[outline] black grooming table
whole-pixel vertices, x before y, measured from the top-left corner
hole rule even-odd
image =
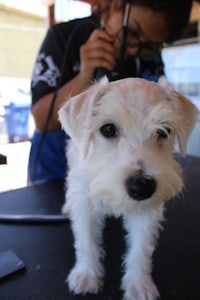
[[[7,164],[7,157],[4,155],[0,153],[0,164]]]
[[[105,262],[106,270],[106,276],[103,292],[97,295],[75,296],[69,293],[65,280],[67,275],[74,263],[73,239],[69,222],[65,220],[47,221],[37,219],[38,214],[59,214],[64,200],[64,183],[60,181],[54,181],[39,185],[2,193],[0,195],[0,218],[8,214],[32,214],[34,219],[19,222],[19,220],[11,221],[2,218],[0,224],[0,252],[11,249],[25,262],[25,269],[10,275],[0,280],[0,299],[5,300],[86,300],[122,300],[122,294],[119,290],[120,281],[122,274],[121,270],[122,256],[125,249],[121,219],[107,219],[106,228],[104,233],[106,256]],[[153,277],[161,295],[161,300],[200,300],[200,158],[187,157],[185,160],[179,159],[183,165],[185,181],[184,193],[166,205],[166,220],[164,224],[164,230],[161,234],[157,248],[154,254]]]

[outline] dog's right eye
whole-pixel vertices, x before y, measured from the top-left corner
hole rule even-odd
[[[101,133],[104,137],[109,138],[116,137],[117,135],[117,129],[115,125],[111,123],[109,123],[104,125],[100,128],[100,131]]]

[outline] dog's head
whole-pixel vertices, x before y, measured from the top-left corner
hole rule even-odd
[[[181,172],[175,161],[172,159],[172,155],[174,143],[177,138],[181,152],[185,153],[187,140],[194,125],[197,115],[197,109],[190,101],[175,91],[163,79],[156,83],[137,78],[128,78],[113,82],[109,82],[105,77],[100,82],[93,85],[88,89],[82,93],[67,100],[59,112],[59,119],[65,131],[77,145],[81,154],[84,159],[89,157],[90,161],[92,178],[91,193],[97,195],[102,180],[109,176],[108,182],[113,185],[125,183],[126,190],[129,190],[128,197],[136,198],[136,200],[143,200],[152,198],[156,193],[156,199],[161,198],[167,198],[174,195],[181,190],[182,186]],[[142,193],[132,190],[133,183],[147,192]],[[104,189],[109,190],[108,183],[104,183]],[[101,188],[101,193],[103,193],[103,188]],[[113,176],[113,180],[109,178]]]
[[[95,117],[99,105],[104,102],[105,106],[105,110],[107,114],[112,114],[112,108],[106,100],[110,97],[114,100],[121,97],[124,105],[132,103],[132,106],[143,110],[145,119],[147,117],[146,111],[153,110],[152,114],[156,112],[158,103],[161,110],[161,114],[157,121],[159,126],[163,126],[167,125],[167,130],[171,128],[178,137],[179,146],[182,154],[185,154],[186,146],[188,138],[195,123],[197,116],[197,109],[190,101],[180,94],[173,90],[171,86],[167,83],[165,79],[162,77],[158,84],[141,79],[125,79],[110,83],[105,76],[100,82],[93,85],[88,89],[82,93],[67,100],[63,107],[59,110],[59,119],[63,128],[66,132],[77,145],[81,153],[85,156],[87,152],[90,143],[90,139],[92,132],[92,127],[91,120]],[[172,111],[172,116],[168,115],[162,118],[162,105],[164,110],[168,109],[170,114]],[[125,99],[129,96],[129,99]]]

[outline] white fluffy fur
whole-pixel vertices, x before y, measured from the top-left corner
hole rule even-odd
[[[183,184],[180,166],[175,161],[172,156],[174,141],[177,136],[181,152],[185,152],[186,142],[196,120],[197,110],[191,102],[176,92],[162,79],[158,84],[141,79],[131,78],[109,83],[105,78],[81,94],[67,100],[59,112],[59,119],[64,129],[71,138],[67,154],[70,168],[67,180],[66,202],[63,208],[63,213],[68,214],[71,220],[75,240],[76,262],[68,277],[69,288],[74,294],[96,293],[102,288],[104,272],[104,268],[102,264],[103,253],[102,246],[102,229],[106,215],[122,216],[127,233],[127,251],[124,263],[124,273],[121,286],[124,292],[124,300],[156,300],[159,294],[157,289],[151,278],[151,259],[159,233],[160,223],[163,218],[163,203],[181,191]],[[149,197],[140,201],[128,195],[125,185],[126,180],[129,176],[138,177],[138,173],[156,179],[156,191]],[[107,123],[115,124],[117,131],[116,137],[106,138],[100,133],[100,128]],[[158,138],[158,129],[166,132],[166,127],[172,130],[166,139]]]

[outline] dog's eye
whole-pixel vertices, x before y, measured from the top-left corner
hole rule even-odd
[[[100,128],[100,130],[101,134],[105,137],[109,138],[116,137],[117,135],[117,129],[115,125],[111,123],[109,123],[104,125]]]
[[[163,129],[158,129],[157,132],[157,137],[160,139],[167,139],[169,136],[171,132],[171,129],[168,127],[167,127]]]

